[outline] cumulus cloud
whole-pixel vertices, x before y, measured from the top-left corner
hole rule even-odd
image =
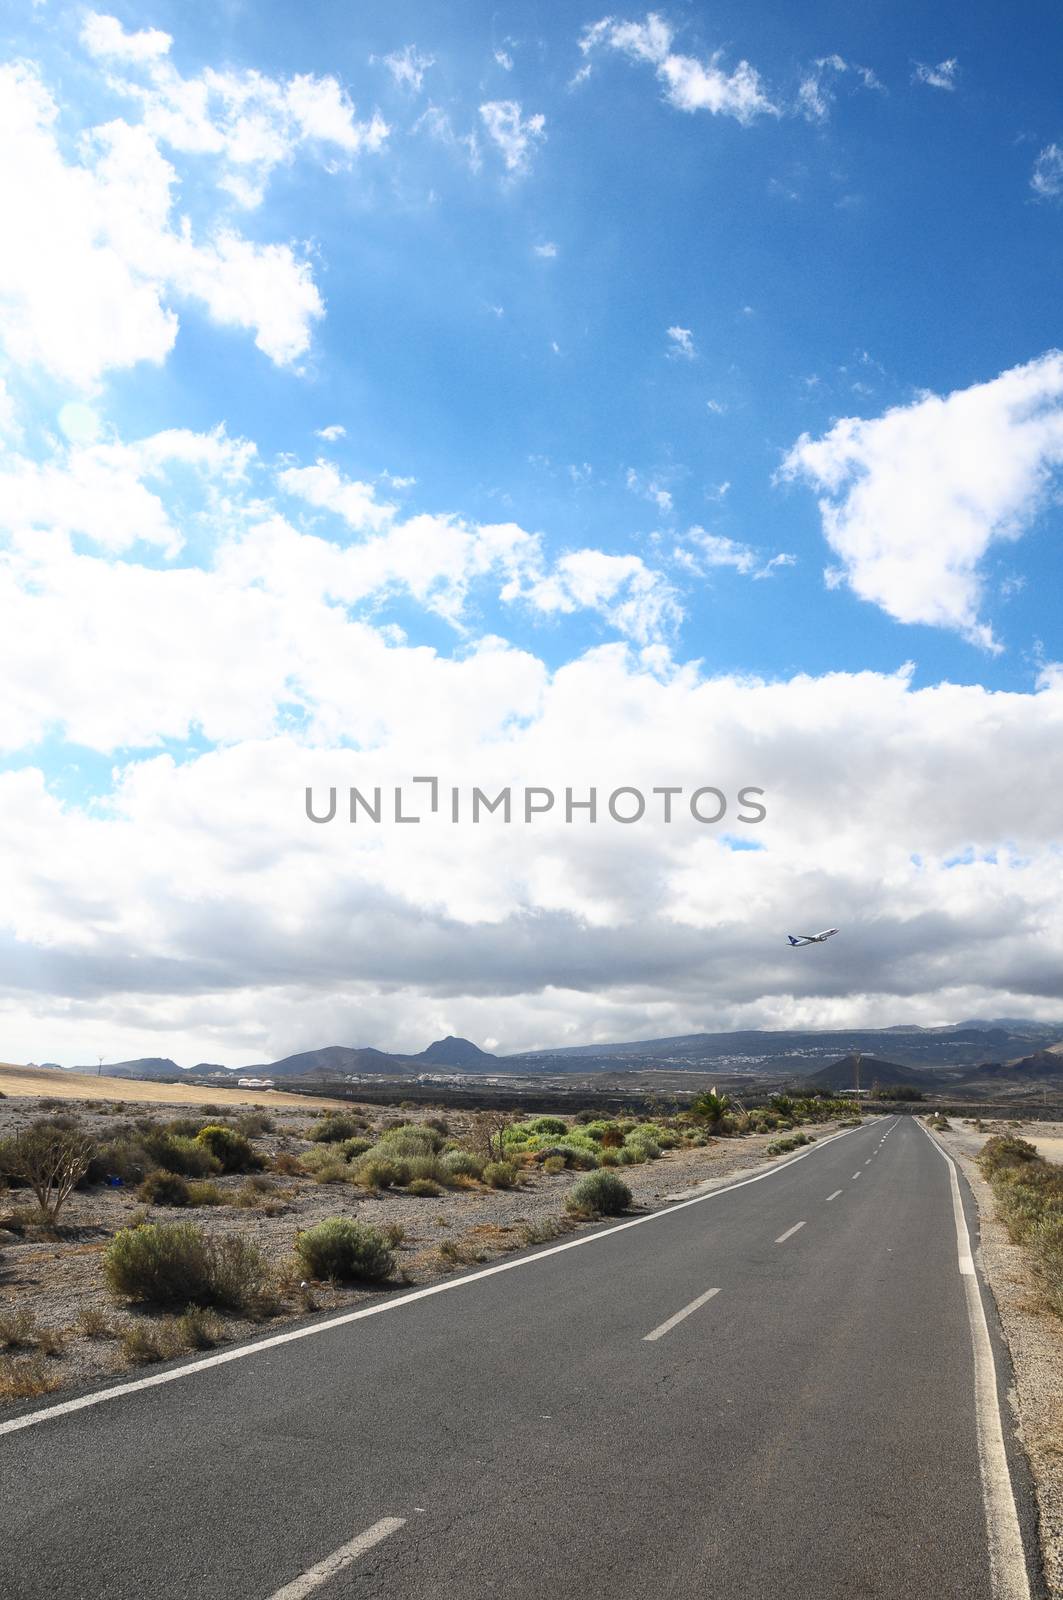
[[[545,117],[541,113],[524,118],[520,102],[512,100],[487,102],[480,106],[480,114],[488,136],[501,152],[507,171],[515,176],[525,173],[529,168],[532,154],[536,146],[545,139]]]
[[[684,534],[684,543],[676,547],[675,558],[688,571],[702,576],[715,568],[730,568],[740,575],[760,579],[767,578],[780,568],[796,564],[796,556],[782,551],[766,560],[761,552],[746,544],[726,536],[712,533],[699,526],[693,526]]]
[[[949,58],[935,65],[916,63],[911,81],[941,90],[952,91],[956,88],[959,65],[957,58]]]
[[[173,216],[173,192],[178,176],[146,129],[117,120],[96,128],[82,141],[80,160],[66,161],[57,140],[57,103],[32,69],[18,65],[0,68],[0,200],[7,242],[0,258],[0,340],[9,358],[21,365],[37,366],[80,387],[92,387],[107,370],[164,360],[177,337],[178,317],[173,302],[198,302],[218,324],[251,330],[259,348],[277,364],[290,364],[308,349],[311,326],[324,309],[308,264],[287,245],[253,243],[228,226],[197,239],[188,220]]]
[[[255,71],[221,72],[209,67],[194,78],[183,78],[168,58],[172,39],[157,29],[128,34],[114,17],[90,12],[80,35],[90,54],[110,66],[110,87],[140,105],[143,126],[157,141],[179,151],[217,158],[220,166],[220,185],[245,208],[260,204],[272,171],[304,147],[349,157],[382,149],[390,130],[378,113],[359,123],[351,100],[336,78],[303,74],[281,81]],[[431,63],[413,54],[405,62],[411,74]],[[136,75],[122,76],[121,67]]]
[[[630,61],[653,66],[668,104],[688,112],[704,110],[716,115],[728,115],[746,125],[762,114],[778,115],[778,108],[768,99],[758,72],[744,59],[730,72],[722,66],[722,52],[717,52],[706,61],[673,52],[674,30],[658,14],[650,12],[642,22],[617,21],[610,16],[585,28],[579,44],[589,66],[592,53],[606,48],[624,54]]]
[[[946,627],[989,649],[999,649],[990,625],[980,619],[984,559],[993,542],[1016,540],[1030,525],[1043,505],[1063,456],[1063,354],[1051,352],[992,380],[942,397],[927,395],[873,419],[844,418],[818,440],[804,434],[785,459],[782,475],[805,480],[821,492],[819,504],[824,534],[841,563],[837,578],[900,621]]]

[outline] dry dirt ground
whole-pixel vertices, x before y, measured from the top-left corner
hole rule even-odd
[[[331,1216],[351,1217],[378,1227],[396,1225],[404,1231],[397,1253],[396,1279],[419,1285],[527,1245],[553,1233],[579,1227],[565,1212],[566,1192],[582,1174],[571,1170],[549,1176],[538,1167],[522,1171],[519,1185],[508,1192],[474,1184],[424,1199],[395,1190],[373,1195],[346,1182],[319,1183],[307,1175],[289,1176],[267,1170],[278,1155],[297,1157],[316,1147],[305,1137],[314,1118],[301,1100],[298,1108],[271,1109],[272,1129],[252,1142],[266,1162],[269,1187],[252,1206],[237,1203],[237,1196],[247,1196],[247,1178],[234,1176],[215,1178],[228,1203],[191,1209],[141,1205],[133,1189],[98,1186],[73,1192],[62,1212],[57,1234],[31,1225],[32,1197],[24,1188],[0,1194],[0,1319],[22,1310],[61,1338],[62,1352],[45,1359],[29,1350],[0,1352],[0,1363],[33,1359],[48,1388],[90,1382],[128,1369],[130,1361],[120,1338],[123,1329],[158,1326],[159,1317],[117,1301],[105,1286],[101,1257],[111,1237],[135,1218],[156,1221],[194,1220],[208,1235],[240,1234],[260,1247],[277,1273],[280,1289],[270,1323],[366,1302],[383,1292],[324,1283],[302,1289],[292,1253],[297,1232]],[[620,1168],[638,1209],[657,1209],[678,1193],[766,1163],[771,1133],[713,1140],[703,1147],[665,1152],[657,1161]],[[187,1103],[130,1105],[116,1117],[114,1100],[65,1104],[89,1134],[144,1115],[160,1123],[188,1111]],[[9,1137],[43,1114],[56,1114],[55,1099],[0,1097],[0,1139]],[[407,1114],[381,1106],[343,1107],[363,1113],[374,1131],[431,1115],[427,1108]],[[219,1330],[226,1341],[245,1339],[263,1331],[262,1321],[226,1314]],[[472,1122],[467,1112],[443,1112],[451,1137],[466,1142]],[[820,1139],[836,1129],[827,1122],[814,1129]]]
[[[947,1150],[959,1160],[975,1194],[980,1212],[982,1265],[996,1302],[1001,1322],[1011,1352],[1016,1384],[1011,1398],[1036,1484],[1045,1572],[1050,1594],[1063,1600],[1063,1322],[1042,1304],[1036,1279],[1023,1248],[1011,1242],[1003,1224],[997,1217],[992,1190],[975,1164],[984,1141],[993,1133],[1016,1134],[1036,1144],[1048,1160],[1063,1157],[1063,1124],[1044,1122],[987,1122],[980,1131],[969,1121],[956,1120],[949,1131],[936,1134]]]
[[[210,1101],[228,1111],[249,1105],[290,1108],[296,1098],[291,1093],[219,1088],[180,1084],[175,1085],[101,1077],[53,1069],[0,1064],[0,1093],[9,1096],[53,1096],[64,1099],[124,1101],[130,1103],[153,1103],[188,1108]],[[299,1095],[296,1104],[320,1107],[336,1105],[334,1101]]]

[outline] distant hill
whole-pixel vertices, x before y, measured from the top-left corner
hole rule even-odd
[[[329,1047],[298,1053],[271,1063],[257,1065],[242,1070],[273,1078],[290,1077],[334,1078],[352,1074],[368,1074],[408,1075],[416,1070],[406,1059],[369,1047],[358,1048],[335,1045]]]
[[[862,1056],[859,1065],[859,1087],[869,1089],[876,1085],[883,1086],[900,1085],[925,1088],[936,1086],[938,1076],[928,1071],[914,1069],[900,1064],[869,1056]],[[853,1089],[856,1085],[854,1056],[850,1054],[824,1067],[802,1077],[801,1082],[814,1087],[828,1087],[834,1089]]]
[[[455,1067],[470,1071],[480,1070],[498,1071],[501,1059],[483,1050],[469,1040],[452,1035],[434,1042],[419,1054],[407,1059],[434,1065]]]
[[[180,1081],[185,1075],[177,1063],[169,1058],[148,1057],[110,1064],[104,1063],[102,1069],[102,1077],[136,1079],[154,1081]],[[98,1063],[74,1067],[74,1071],[95,1076],[98,1074]]]
[[[974,1086],[996,1084],[1000,1085],[1032,1082],[1053,1083],[1063,1089],[1063,1056],[1060,1045],[1037,1051],[1020,1059],[1004,1062],[985,1062],[964,1077],[962,1083]]]

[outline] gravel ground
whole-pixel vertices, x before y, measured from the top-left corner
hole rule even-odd
[[[141,1205],[132,1190],[97,1187],[72,1193],[62,1213],[58,1237],[26,1224],[32,1207],[28,1190],[0,1193],[0,1317],[25,1309],[42,1327],[62,1334],[62,1353],[37,1362],[49,1388],[85,1384],[128,1369],[129,1363],[117,1334],[132,1326],[151,1327],[159,1317],[116,1301],[105,1287],[100,1259],[111,1237],[135,1216],[157,1221],[192,1219],[210,1235],[239,1233],[259,1246],[281,1276],[279,1302],[269,1324],[370,1301],[382,1292],[316,1284],[302,1292],[292,1254],[297,1231],[332,1216],[352,1217],[379,1227],[397,1223],[404,1231],[396,1268],[405,1283],[421,1285],[527,1245],[526,1228],[573,1227],[565,1212],[565,1195],[581,1173],[546,1174],[536,1166],[510,1192],[474,1186],[420,1199],[395,1190],[374,1196],[345,1183],[318,1184],[310,1178],[266,1173],[273,1187],[254,1208],[233,1203],[192,1209]],[[655,1209],[690,1191],[770,1162],[765,1149],[774,1134],[712,1140],[706,1147],[665,1152],[657,1161],[619,1168],[637,1209]],[[303,1111],[274,1112],[275,1130],[253,1141],[263,1157],[311,1149],[305,1136],[312,1119]],[[33,1096],[0,1099],[0,1138],[8,1137],[42,1114],[42,1102]],[[430,1113],[355,1106],[377,1128],[420,1119]],[[63,1106],[77,1112],[87,1133],[116,1123],[112,1101],[95,1108]],[[228,1314],[223,1319],[225,1341],[245,1339],[262,1331],[262,1322]],[[470,1128],[468,1114],[445,1112],[451,1136],[462,1140]],[[248,1180],[233,1175],[214,1180],[233,1202]],[[189,1107],[135,1107],[161,1123]],[[102,1312],[109,1328],[87,1334],[81,1318]],[[815,1129],[820,1138],[836,1130],[829,1122]],[[59,1110],[54,1100],[43,1107],[45,1115]]]
[[[1021,1125],[994,1121],[979,1132],[970,1122],[955,1122],[951,1130],[937,1135],[961,1164],[978,1202],[981,1224],[981,1258],[1011,1353],[1015,1376],[1013,1403],[1034,1478],[1038,1501],[1044,1568],[1050,1594],[1063,1600],[1063,1322],[1040,1304],[1037,1282],[1023,1247],[1012,1243],[1003,1224],[997,1219],[992,1191],[975,1163],[985,1139],[992,1133],[1016,1134],[1029,1140],[1063,1138],[1063,1124],[1039,1122]]]

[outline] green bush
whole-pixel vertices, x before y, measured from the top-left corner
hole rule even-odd
[[[295,1247],[296,1255],[302,1269],[312,1278],[351,1281],[383,1282],[391,1276],[395,1262],[394,1253],[378,1230],[346,1218],[337,1217],[326,1220],[304,1231],[297,1236]]]
[[[632,1199],[631,1191],[621,1179],[611,1172],[600,1171],[589,1174],[575,1183],[566,1198],[566,1206],[570,1211],[589,1213],[597,1215],[619,1215],[630,1206]]]
[[[244,1173],[261,1169],[263,1163],[246,1137],[231,1128],[215,1124],[203,1127],[196,1136],[196,1143],[207,1150],[219,1162],[224,1173]]]
[[[1035,1162],[1040,1159],[1035,1146],[1027,1140],[1011,1135],[995,1135],[986,1140],[979,1157],[979,1165],[987,1178],[992,1178],[1000,1168]]]
[[[557,1158],[562,1159],[567,1167],[579,1170],[591,1170],[598,1166],[600,1159],[600,1151],[592,1143],[590,1148],[568,1141],[562,1142],[552,1142],[542,1147],[535,1159],[542,1161]]]
[[[447,1172],[456,1177],[467,1177],[479,1180],[483,1175],[485,1163],[482,1158],[470,1151],[458,1148],[447,1151],[441,1158],[442,1165]]]
[[[409,1169],[402,1163],[369,1155],[362,1158],[351,1172],[355,1182],[367,1189],[376,1191],[393,1187],[402,1187],[409,1179]]]
[[[151,1130],[143,1138],[144,1148],[158,1167],[191,1178],[199,1178],[217,1175],[224,1169],[222,1161],[199,1137],[167,1133],[160,1130]]]
[[[557,1155],[547,1157],[542,1164],[542,1169],[545,1174],[550,1175],[556,1175],[565,1170],[566,1166],[566,1162],[563,1156]]]
[[[135,1302],[163,1306],[216,1305],[244,1311],[259,1302],[268,1277],[265,1260],[253,1245],[237,1237],[209,1240],[193,1222],[144,1225],[118,1232],[103,1255],[103,1268],[106,1281],[113,1292]]]
[[[372,1140],[360,1137],[347,1138],[338,1145],[338,1153],[347,1161],[355,1160],[373,1148]]]
[[[326,1143],[340,1143],[358,1136],[364,1128],[364,1119],[347,1113],[336,1112],[328,1113],[313,1123],[307,1135],[311,1141]]]
[[[766,1148],[769,1155],[788,1153],[812,1142],[812,1137],[801,1132],[783,1138],[774,1140],[768,1144]]]
[[[226,1199],[225,1193],[215,1181],[209,1180],[193,1180],[188,1182],[189,1204],[194,1207],[219,1205],[225,1203]]]
[[[514,1165],[507,1161],[488,1162],[483,1169],[483,1181],[493,1188],[503,1190],[512,1188],[516,1182],[517,1174]]]
[[[375,1152],[387,1158],[406,1158],[432,1156],[442,1150],[445,1141],[443,1135],[427,1124],[411,1124],[407,1123],[386,1131],[378,1140],[374,1148]]]
[[[444,1192],[441,1185],[430,1178],[417,1177],[410,1180],[406,1190],[413,1197],[438,1197]]]
[[[190,1204],[191,1196],[187,1180],[178,1174],[157,1169],[144,1179],[137,1192],[138,1199],[147,1203],[171,1206],[186,1206]]]

